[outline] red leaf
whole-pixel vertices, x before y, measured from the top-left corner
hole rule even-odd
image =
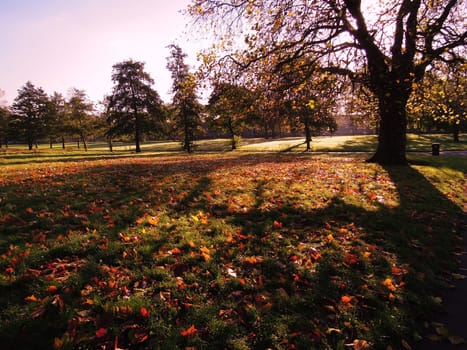
[[[99,328],[96,332],[96,337],[99,338],[105,337],[107,334],[107,329],[103,328]]]
[[[140,310],[140,315],[145,318],[149,318],[150,314],[148,310],[143,306],[142,306]]]

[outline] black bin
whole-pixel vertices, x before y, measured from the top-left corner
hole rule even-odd
[[[433,143],[432,146],[432,155],[435,156],[439,156],[440,152],[440,144],[438,143]]]

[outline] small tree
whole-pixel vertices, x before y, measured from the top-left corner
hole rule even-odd
[[[64,98],[61,93],[54,92],[49,98],[49,103],[47,121],[47,133],[49,137],[50,145],[52,149],[53,143],[58,138],[62,139],[61,140],[63,150],[65,147],[65,135],[67,132],[69,127],[69,123],[67,119],[66,108],[66,102]]]
[[[112,80],[115,84],[111,95],[106,98],[106,114],[109,127],[107,135],[110,140],[115,136],[120,135],[134,135],[136,152],[141,152],[141,141],[143,134],[147,133],[154,129],[156,125],[156,119],[160,119],[163,115],[162,102],[157,92],[151,88],[154,81],[144,69],[144,63],[131,60],[127,60],[113,66]]]
[[[92,129],[94,106],[89,100],[84,90],[73,88],[70,92],[70,96],[66,104],[66,111],[70,125],[70,130],[75,134],[77,134],[79,139],[78,146],[82,143],[85,150],[87,151],[87,138],[89,133]]]
[[[46,124],[48,113],[48,97],[45,93],[42,88],[36,88],[29,80],[23,87],[18,90],[18,96],[16,97],[12,106],[12,118],[10,124],[10,126],[19,136],[24,138],[28,145],[29,150],[32,150],[33,146],[38,143],[39,138],[45,135],[47,122]]]
[[[169,45],[171,55],[168,59],[167,67],[171,73],[173,81],[172,90],[173,95],[172,108],[172,114],[174,118],[175,127],[182,133],[182,147],[188,153],[192,152],[192,146],[195,135],[195,131],[200,124],[200,115],[203,107],[198,103],[196,92],[197,86],[195,76],[189,70],[188,66],[184,61],[187,55],[176,45]]]
[[[255,113],[255,109],[253,93],[246,88],[238,85],[220,82],[216,84],[212,92],[207,106],[209,114],[211,115],[212,124],[217,128],[228,133],[231,139],[231,150],[236,149],[237,143],[236,139],[246,127],[251,116]]]

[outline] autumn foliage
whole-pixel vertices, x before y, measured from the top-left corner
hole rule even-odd
[[[209,155],[117,158],[100,160],[34,163],[0,167],[0,335],[3,347],[19,349],[97,349],[338,349],[350,344],[356,348],[401,348],[402,342],[413,342],[413,331],[421,324],[414,322],[414,314],[423,315],[426,303],[432,296],[433,275],[449,267],[456,222],[453,216],[459,209],[412,168],[388,169],[353,158],[239,153],[230,155]],[[422,187],[425,195],[439,196],[438,216],[427,211],[418,193]],[[399,170],[419,181],[416,187],[404,182],[409,176]]]

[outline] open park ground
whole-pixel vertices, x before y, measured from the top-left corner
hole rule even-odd
[[[440,325],[430,323],[431,315],[444,304],[439,291],[461,277],[457,272],[466,190],[465,185],[466,157],[458,155],[430,156],[432,142],[441,142],[441,151],[466,151],[466,142],[451,143],[448,136],[409,136],[408,167],[384,167],[363,161],[376,142],[374,136],[315,138],[312,152],[303,152],[302,139],[246,140],[238,151],[227,152],[228,140],[199,142],[195,154],[180,153],[178,143],[150,143],[137,155],[131,152],[131,145],[116,145],[112,154],[103,145],[91,144],[88,151],[41,147],[31,153],[16,144],[0,151],[0,335],[2,349],[119,349],[411,349],[426,335],[459,344],[464,340]]]

